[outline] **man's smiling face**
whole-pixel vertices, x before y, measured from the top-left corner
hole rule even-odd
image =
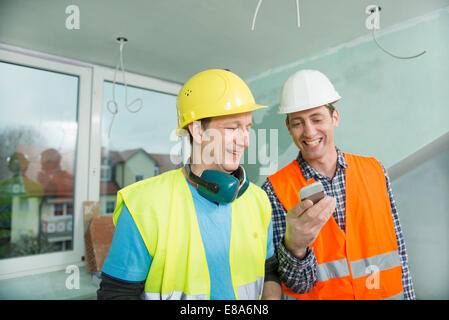
[[[201,146],[201,162],[206,165],[205,169],[217,170],[222,172],[231,173],[239,167],[241,157],[249,144],[249,136],[252,125],[252,112],[247,112],[210,118],[206,129],[202,131],[200,142]]]
[[[338,127],[339,117],[338,110],[334,110],[332,116],[326,106],[321,106],[314,108],[288,114],[288,118],[286,120],[286,124],[290,134],[298,148],[301,150],[302,157],[309,162],[319,160],[323,160],[326,156],[332,152],[335,152],[334,135],[334,128]]]

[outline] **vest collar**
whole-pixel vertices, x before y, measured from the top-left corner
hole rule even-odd
[[[318,172],[305,161],[302,156],[301,152],[300,150],[296,159],[306,180],[309,180],[313,178],[322,178],[325,177]],[[342,152],[337,148],[336,147],[337,155],[337,171],[340,169],[344,169],[349,167],[344,157],[344,153]]]

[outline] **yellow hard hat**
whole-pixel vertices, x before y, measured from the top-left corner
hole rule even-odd
[[[176,132],[178,136],[182,136],[182,129],[193,121],[206,118],[246,112],[268,107],[256,104],[253,96],[250,90],[244,81],[237,75],[229,71],[222,69],[209,69],[201,72],[195,75],[186,82],[178,94],[177,101],[178,128]]]

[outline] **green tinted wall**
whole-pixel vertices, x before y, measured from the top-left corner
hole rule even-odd
[[[397,55],[411,56],[427,49],[426,54],[415,59],[403,60],[393,58],[380,50],[373,40],[369,30],[365,36],[308,57],[300,57],[291,63],[245,79],[253,92],[257,103],[268,105],[270,109],[254,112],[255,129],[266,128],[278,129],[278,170],[296,157],[297,149],[287,132],[284,122],[285,117],[277,114],[281,86],[288,77],[299,69],[316,69],[326,74],[342,97],[336,105],[340,114],[340,124],[336,131],[336,145],[345,152],[376,156],[387,168],[436,138],[449,131],[449,7],[384,29],[376,31],[378,41],[383,47]],[[251,179],[260,185],[265,180],[266,174],[260,174],[260,164],[247,166]],[[270,140],[267,131],[266,137],[268,144]],[[272,163],[276,156],[271,155]]]
[[[416,293],[417,299],[449,299],[449,241],[449,145],[448,148],[396,180],[392,184],[400,217],[409,259],[409,264]]]
[[[336,145],[345,152],[374,156],[388,168],[449,131],[449,7],[377,32],[377,37],[381,45],[397,55],[410,56],[428,50],[423,56],[409,60],[396,59],[381,51],[375,44],[368,30],[366,36],[309,57],[303,57],[289,64],[246,79],[258,103],[268,105],[270,109],[254,112],[254,129],[266,128],[278,129],[278,157],[277,169],[282,168],[296,157],[298,150],[291,140],[284,123],[285,117],[277,114],[281,86],[288,77],[299,69],[318,69],[328,76],[342,97],[336,105],[340,114],[340,124],[336,131]],[[449,295],[447,274],[449,259],[448,252],[449,212],[448,194],[449,186],[449,149],[441,153],[405,174],[392,183],[409,257],[409,264],[418,299],[448,299]],[[261,186],[267,175],[262,173],[260,164],[246,165],[251,179]],[[276,162],[276,156],[271,154],[271,162]]]

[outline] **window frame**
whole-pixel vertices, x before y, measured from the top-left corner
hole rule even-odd
[[[4,259],[0,261],[0,280],[66,269],[70,265],[84,266],[85,247],[84,240],[84,222],[83,201],[100,201],[101,141],[101,126],[103,99],[103,87],[104,81],[113,82],[115,69],[96,65],[0,43],[0,61],[8,63],[70,75],[77,76],[79,80],[78,84],[78,108],[77,113],[78,132],[75,159],[75,181],[73,211],[73,250]],[[127,84],[134,87],[168,94],[177,95],[181,88],[181,84],[128,72],[126,72]],[[116,84],[124,84],[117,79]]]
[[[102,145],[101,136],[101,124],[103,105],[103,87],[105,81],[113,82],[115,69],[99,66],[93,66],[93,84],[92,105],[91,128],[89,174],[89,187],[88,189],[90,201],[100,201],[101,150]],[[145,76],[135,73],[125,72],[126,81],[128,86],[131,86],[146,90],[154,91],[177,96],[182,86],[181,84],[152,77]],[[116,76],[116,84],[123,85],[121,71]],[[174,108],[173,112],[177,112]]]
[[[77,119],[78,129],[77,136],[74,171],[75,171],[73,213],[73,250],[49,253],[4,259],[0,260],[0,279],[13,278],[33,274],[64,269],[70,264],[83,265],[83,258],[85,254],[83,216],[83,202],[88,199],[88,191],[83,185],[83,181],[88,181],[89,148],[83,147],[89,144],[90,130],[91,98],[93,66],[75,61],[12,46],[0,44],[0,61],[14,64],[78,77],[78,98]]]

